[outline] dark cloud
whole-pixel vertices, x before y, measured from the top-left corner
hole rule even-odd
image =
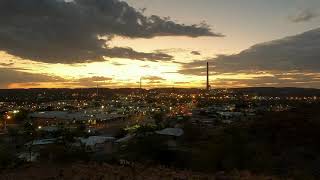
[[[283,39],[273,41],[256,45],[236,55],[226,56],[220,56],[212,61],[215,67],[215,70],[220,72],[231,71],[251,70],[254,71],[267,71],[265,70],[272,71],[277,70],[281,71],[300,70],[308,71],[307,70],[320,72],[320,28],[318,29],[312,30],[295,36],[287,37]]]
[[[2,66],[6,67],[14,65],[14,63],[0,63],[0,66]]]
[[[201,55],[201,53],[197,51],[192,51],[191,54],[194,55]]]
[[[150,85],[154,85],[163,83],[163,81],[167,80],[163,78],[158,76],[145,76],[143,77],[142,78],[143,81],[148,81],[148,83],[146,84]]]
[[[28,83],[47,82],[56,82],[63,81],[65,80],[59,77],[55,77],[43,74],[37,74],[29,73],[18,71],[14,69],[2,68],[0,68],[0,88],[8,88],[8,85],[14,83]]]
[[[320,78],[319,80],[320,73],[316,74],[312,73],[281,73],[279,74],[275,74],[272,76],[259,77],[250,79],[243,80],[239,79],[218,79],[212,82],[213,87],[214,86],[229,86],[233,87],[242,86],[265,87],[271,87],[269,86],[278,87],[294,87],[315,88],[319,88],[320,86]]]
[[[112,83],[113,78],[109,77],[99,76],[94,76],[92,77],[88,77],[84,78],[76,79],[68,83],[68,85],[78,86],[87,87],[98,86],[96,85],[102,86],[112,84],[113,82]]]
[[[111,81],[113,78],[101,76],[94,76],[92,77],[82,78],[77,80],[77,81],[82,82],[102,82]]]
[[[157,81],[153,80],[155,81],[149,81],[148,84],[160,84],[164,82],[160,81]]]
[[[179,63],[182,65],[182,69],[179,70],[178,73],[187,75],[191,75],[202,76],[206,75],[207,71],[207,62],[211,61],[213,60],[199,60],[189,63]],[[209,72],[212,76],[213,75],[217,73],[214,70],[213,65],[211,62],[209,65]]]
[[[121,66],[126,65],[121,63],[116,62],[112,62],[113,65],[117,66]]]
[[[183,85],[187,85],[191,83],[189,82],[174,82],[174,84]]]
[[[79,88],[86,88],[90,87],[92,88],[96,88],[98,84],[99,89],[100,88],[102,88],[106,87],[111,88],[118,87],[119,83],[113,82],[114,81],[97,82],[84,81],[80,81],[74,80],[76,81],[69,81],[59,82],[59,87],[74,88],[74,87]]]
[[[296,23],[309,21],[319,16],[316,12],[314,12],[309,9],[307,9],[297,12],[297,14],[290,16],[289,19],[290,21]]]
[[[213,33],[207,24],[191,25],[178,24],[166,18],[162,18],[155,15],[148,17],[130,6],[125,2],[117,0],[75,0],[71,1],[57,0],[0,0],[0,49],[18,57],[51,63],[76,63],[92,61],[102,61],[104,56],[109,57],[121,57],[138,59],[143,60],[151,58],[151,60],[165,60],[170,59],[169,55],[162,54],[140,53],[127,48],[109,48],[107,44],[112,38],[115,35],[131,38],[151,38],[157,36],[188,36],[192,37],[207,36],[222,36],[221,34]]]
[[[148,65],[143,65],[139,67],[146,68],[150,68],[150,66]]]
[[[114,48],[106,50],[107,54],[106,56],[113,57],[124,58],[141,60],[146,61],[146,60],[151,61],[157,61],[161,60],[164,61],[168,61],[173,59],[173,56],[163,53],[149,53],[137,52],[130,48],[127,48],[118,47]]]
[[[13,89],[18,88],[16,89],[23,88],[31,88],[29,87],[34,88],[36,88],[41,86],[41,83],[31,82],[29,83],[19,83],[19,86],[17,87],[7,87],[10,88],[15,88]]]
[[[238,54],[228,56],[226,55],[221,55],[216,58],[209,60],[196,61],[189,63],[182,63],[182,68],[180,73],[194,75],[202,75],[206,70],[206,62],[210,61],[210,69],[217,73],[240,72],[274,71],[305,71],[320,72],[320,28],[313,30],[295,36],[287,37],[282,39],[255,45],[246,50],[243,51]]]
[[[206,68],[202,67],[204,68],[188,68],[179,70],[178,73],[186,75],[191,75],[202,76],[206,75]]]
[[[157,76],[146,76],[142,77],[143,80],[154,81],[161,81],[166,80],[164,78]]]
[[[210,60],[201,60],[188,63],[181,63],[182,68],[178,72],[182,74],[188,75],[205,76],[206,72],[206,62],[209,61],[211,74],[215,75],[216,74],[223,75],[227,73],[235,75],[238,73],[251,74],[259,74],[259,72],[267,72],[276,75],[272,77],[257,77],[250,79],[226,80],[226,82],[234,81],[240,83],[255,86],[269,85],[270,86],[292,86],[311,87],[313,82],[313,87],[317,86],[319,89],[320,57],[320,28],[294,36],[288,37],[282,39],[255,45],[246,50],[234,55],[221,55]],[[283,73],[290,73],[286,78]]]
[[[42,83],[55,83],[59,85],[65,85],[65,87],[75,86],[80,87],[94,87],[98,84],[102,87],[106,85],[110,85],[115,84],[112,80],[114,79],[110,77],[98,76],[96,76],[83,78],[71,80],[64,79],[60,77],[52,76],[44,74],[37,74],[33,73],[21,72],[20,69],[16,69],[0,68],[0,77],[4,77],[5,78],[0,78],[0,89],[4,89],[9,88],[11,84],[19,84],[18,88],[19,87],[36,87],[41,86]]]
[[[188,50],[181,48],[170,48],[166,49],[161,49],[155,50],[155,52],[162,53],[170,53],[168,54],[172,53],[176,53],[187,52]]]

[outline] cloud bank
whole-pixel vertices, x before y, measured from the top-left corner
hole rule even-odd
[[[71,1],[57,0],[0,0],[0,49],[12,55],[32,60],[50,63],[79,63],[93,61],[103,61],[105,57],[112,57],[127,58],[143,60],[147,59],[156,60],[166,60],[172,58],[168,55],[156,53],[146,53],[136,52],[129,48],[112,48],[108,47],[108,43],[114,35],[132,38],[152,38],[158,36],[187,36],[191,37],[208,36],[222,36],[221,34],[212,32],[209,26],[205,24],[193,25],[189,25],[179,24],[166,18],[162,18],[155,15],[148,17],[130,6],[125,2],[117,0],[75,0]]]
[[[220,72],[227,71],[249,71],[247,70],[256,71],[276,71],[274,70],[285,71],[299,70],[308,71],[320,71],[320,28],[319,28],[295,36],[287,37],[283,39],[273,41],[255,45],[248,49],[238,54],[230,56],[220,56],[213,62],[216,67],[215,69]]]
[[[295,36],[287,37],[282,39],[259,44],[253,46],[235,55],[221,55],[214,59],[197,61],[182,64],[182,71],[194,71],[205,72],[206,62],[207,60],[214,68],[215,72],[223,73],[232,72],[246,72],[251,71],[255,72],[260,71],[291,71],[295,70],[320,72],[320,28],[319,28]],[[197,73],[191,73],[189,74],[200,75]]]
[[[304,33],[282,39],[259,44],[253,46],[246,50],[234,55],[221,55],[216,58],[208,60],[201,60],[182,64],[182,67],[179,73],[187,75],[194,75],[201,76],[205,75],[206,69],[206,61],[209,61],[211,65],[211,71],[214,71],[213,74],[218,74],[231,73],[235,74],[239,73],[258,74],[265,72],[270,72],[275,75],[271,78],[255,78],[255,81],[251,80],[254,85],[259,84],[263,84],[264,82],[280,84],[286,80],[287,84],[291,81],[291,85],[300,82],[300,84],[310,82],[309,85],[313,84],[318,86],[320,84],[319,80],[320,72],[320,28],[318,28]],[[287,75],[284,80],[283,74]],[[249,83],[250,81],[244,80]]]
[[[29,83],[48,82],[58,82],[63,81],[65,80],[59,77],[53,77],[48,75],[42,74],[36,74],[18,71],[19,70],[4,68],[0,68],[0,89],[3,89],[8,88],[9,84],[18,83]]]

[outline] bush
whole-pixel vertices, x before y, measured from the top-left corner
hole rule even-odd
[[[89,154],[86,152],[81,148],[69,148],[62,145],[50,145],[45,148],[41,149],[40,153],[40,157],[41,161],[58,162],[63,162],[63,163],[76,161],[80,161],[80,160],[84,161],[88,161],[89,159]]]
[[[9,146],[8,146],[5,144],[0,144],[0,169],[4,169],[14,165],[16,161],[16,158]]]

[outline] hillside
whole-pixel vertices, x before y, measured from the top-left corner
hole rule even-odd
[[[259,176],[253,175],[248,172],[234,172],[228,175],[221,172],[220,173],[212,174],[197,173],[189,171],[179,171],[159,166],[151,167],[141,165],[129,166],[121,166],[105,164],[96,164],[74,163],[75,164],[63,165],[54,165],[38,164],[30,166],[25,166],[18,169],[13,170],[9,170],[1,174],[0,179],[5,180],[21,179],[28,180],[56,179],[77,180],[120,180],[132,179],[143,180],[153,180],[174,179],[185,180],[183,179],[212,180],[264,180],[277,179],[271,177],[263,176]]]

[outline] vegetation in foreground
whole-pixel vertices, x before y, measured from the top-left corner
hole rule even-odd
[[[116,165],[91,163],[90,164],[82,163],[74,163],[70,164],[57,164],[53,165],[43,164],[35,164],[31,166],[23,166],[16,170],[8,170],[3,172],[0,178],[4,180],[19,179],[29,180],[52,179],[61,179],[74,180],[78,179],[89,180],[108,180],[131,179],[152,180],[175,179],[184,180],[182,179],[201,180],[249,180],[271,180],[269,179],[277,180],[277,178],[268,176],[257,176],[245,171],[242,172],[234,171],[228,174],[221,172],[213,174],[198,173],[190,171],[177,170],[170,168],[166,168],[162,166],[149,166],[140,164],[123,166]]]
[[[276,112],[268,113],[252,121],[240,122],[234,124],[226,127],[211,129],[205,128],[187,123],[184,126],[185,135],[180,139],[176,139],[178,144],[176,148],[171,148],[167,146],[168,139],[154,135],[146,137],[137,138],[129,143],[122,155],[129,159],[136,161],[154,162],[184,169],[190,169],[207,173],[220,171],[231,172],[235,170],[252,172],[256,174],[266,174],[286,178],[291,177],[295,179],[320,179],[320,170],[318,165],[320,164],[320,146],[318,142],[320,135],[320,123],[319,104],[316,105],[304,105],[289,112]]]

